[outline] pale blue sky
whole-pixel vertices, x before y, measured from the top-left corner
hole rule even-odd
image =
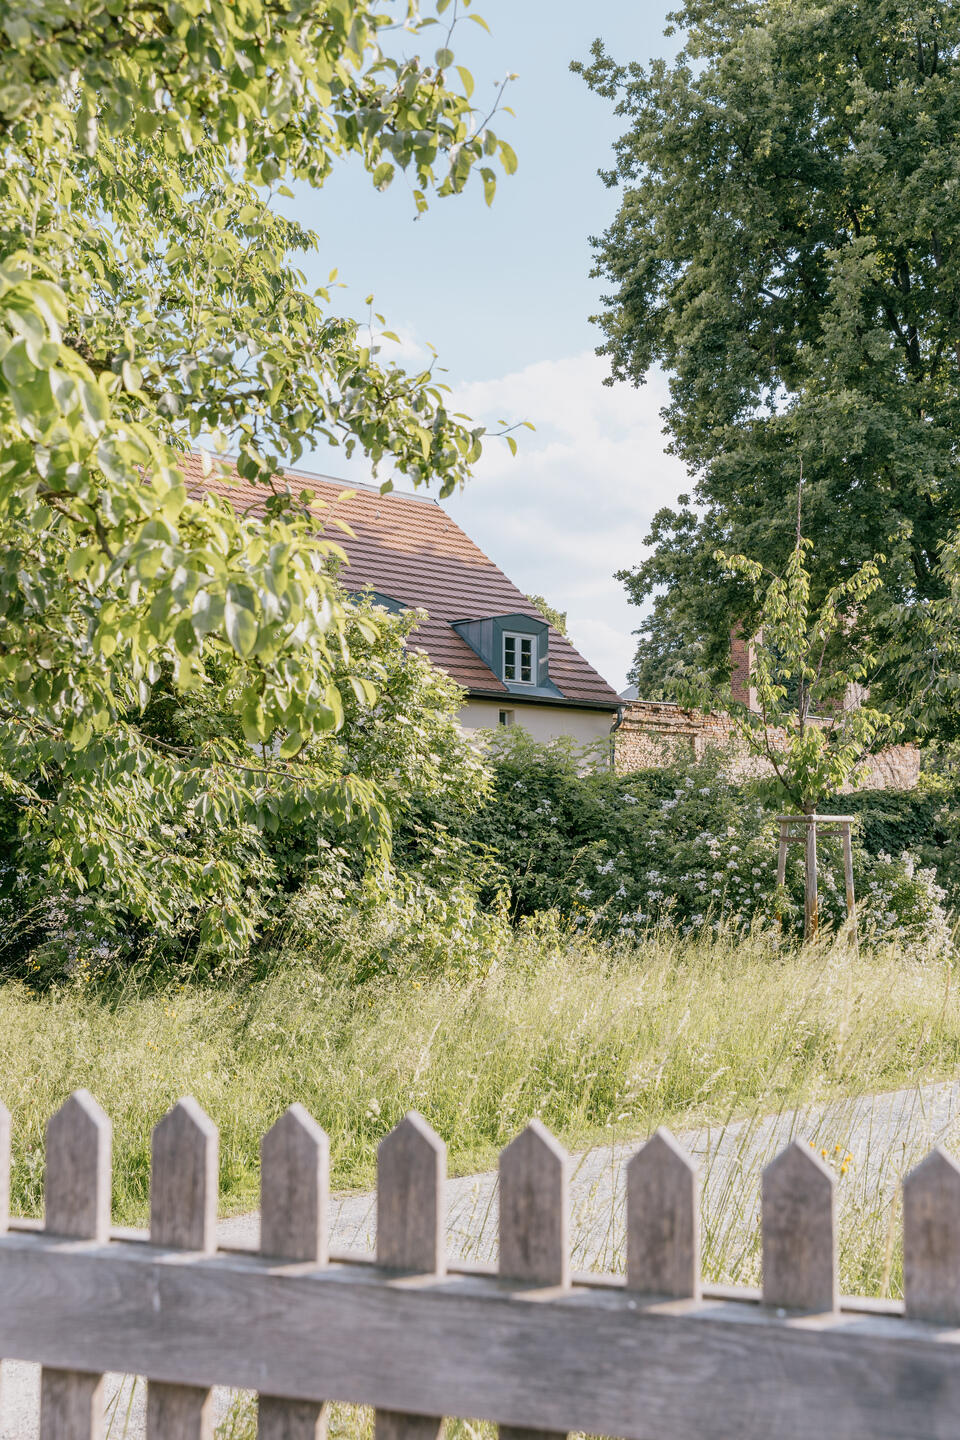
[[[628,605],[614,571],[641,558],[643,536],[654,511],[684,488],[685,476],[677,461],[664,455],[659,415],[665,388],[658,379],[642,389],[602,386],[605,367],[592,353],[599,336],[587,317],[596,310],[601,284],[590,279],[590,233],[600,233],[615,211],[616,197],[596,175],[608,163],[618,124],[609,103],[594,96],[568,68],[571,59],[584,58],[598,33],[616,58],[644,60],[677,47],[662,34],[669,5],[662,0],[601,0],[593,5],[559,0],[473,0],[493,33],[464,22],[453,37],[456,58],[473,72],[480,104],[507,71],[518,73],[505,98],[517,116],[498,116],[493,125],[516,149],[520,165],[514,177],[501,178],[493,207],[485,207],[479,183],[462,196],[437,202],[417,221],[408,184],[399,178],[385,195],[374,193],[365,174],[345,166],[321,192],[300,191],[291,210],[321,236],[322,255],[308,268],[312,282],[321,283],[334,265],[348,288],[338,302],[357,315],[370,291],[412,363],[421,358],[426,341],[435,345],[461,409],[491,424],[501,416],[534,421],[538,433],[522,432],[520,456],[513,460],[502,441],[491,441],[469,487],[443,505],[523,590],[539,592],[568,613],[572,639],[613,685],[623,688],[639,612]],[[353,480],[369,479],[362,462],[326,448],[310,457],[313,468]]]

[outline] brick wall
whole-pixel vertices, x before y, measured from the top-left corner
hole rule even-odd
[[[757,708],[755,694],[750,683],[753,665],[753,644],[740,625],[731,629],[730,642],[731,691],[734,700],[753,709]]]
[[[616,770],[626,772],[666,765],[678,756],[692,754],[699,758],[710,745],[728,750],[727,772],[731,779],[740,781],[771,773],[769,762],[750,753],[729,717],[723,714],[689,711],[668,702],[636,700],[625,706],[622,724],[614,733]],[[910,789],[915,787],[919,778],[920,755],[915,745],[890,746],[869,759],[866,777],[860,788],[875,789]]]

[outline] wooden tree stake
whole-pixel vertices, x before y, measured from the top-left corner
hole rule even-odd
[[[292,1261],[325,1264],[328,1256],[327,1220],[329,1177],[329,1144],[326,1134],[300,1103],[291,1105],[261,1141],[261,1254]],[[315,1402],[294,1401],[261,1394],[258,1404],[258,1440],[323,1440],[326,1431],[327,1407]]]
[[[216,1228],[218,1181],[218,1133],[214,1125],[191,1096],[176,1104],[154,1128],[152,1146],[150,1243],[167,1248],[213,1253],[216,1247]],[[213,1440],[213,1413],[211,1389],[205,1387],[185,1386],[149,1381],[147,1400],[147,1440]]]
[[[412,1111],[381,1141],[378,1150],[377,1211],[377,1261],[386,1268],[418,1274],[441,1275],[446,1271],[445,1238],[446,1145],[418,1113]],[[444,1419],[379,1409],[375,1413],[375,1440],[440,1440],[444,1427]]]
[[[87,1090],[75,1091],[49,1121],[46,1129],[45,1228],[51,1234],[104,1244],[109,1241],[111,1212],[111,1122]],[[101,1440],[104,1421],[104,1387],[102,1374],[42,1367],[40,1440]],[[9,1115],[5,1112],[7,1127],[7,1154],[9,1142]]]
[[[633,1156],[627,1167],[627,1287],[640,1293],[699,1299],[701,1291],[699,1240],[699,1182],[693,1162],[668,1131],[662,1128]]]
[[[818,911],[817,839],[817,829],[816,820],[811,817],[806,827],[805,856],[805,915],[804,938],[809,941],[817,937],[819,920]]]
[[[762,1179],[762,1257],[764,1305],[826,1313],[837,1308],[835,1220],[835,1176],[812,1149],[793,1141],[764,1169]]]

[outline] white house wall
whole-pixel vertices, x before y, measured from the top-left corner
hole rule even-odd
[[[503,702],[471,700],[460,710],[459,719],[465,730],[498,729],[500,709],[513,711],[515,724],[524,728],[536,741],[543,742],[561,736],[569,736],[578,744],[587,745],[609,736],[616,716],[604,711],[560,706],[536,705],[519,703],[515,696],[507,696]]]

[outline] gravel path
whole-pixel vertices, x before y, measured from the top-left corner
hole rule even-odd
[[[890,1196],[903,1173],[936,1143],[960,1152],[960,1080],[812,1106],[762,1118],[680,1132],[678,1137],[699,1162],[704,1186],[704,1231],[709,1246],[727,1245],[734,1232],[747,1256],[758,1216],[760,1171],[790,1138],[798,1137],[833,1155],[853,1156],[840,1189],[840,1212],[865,1205],[872,1208]],[[622,1265],[624,1167],[638,1141],[613,1141],[573,1156],[571,1195],[574,1269],[618,1270]],[[448,1243],[451,1256],[474,1260],[496,1259],[496,1174],[490,1171],[448,1181]],[[4,1362],[0,1395],[0,1440],[35,1440],[38,1434],[39,1368],[20,1362]],[[331,1209],[331,1242],[333,1249],[371,1251],[375,1243],[375,1198],[372,1193],[334,1196]],[[110,1399],[109,1440],[142,1440],[145,1390],[143,1383],[112,1376],[107,1380]],[[259,1215],[252,1214],[219,1222],[219,1241],[224,1246],[256,1246],[259,1241]],[[229,1392],[217,1391],[218,1412],[228,1409]]]

